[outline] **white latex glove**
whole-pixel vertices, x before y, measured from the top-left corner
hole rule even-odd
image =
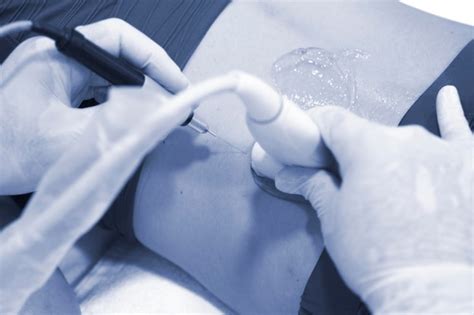
[[[6,227],[0,234],[0,314],[16,313],[29,296],[36,290],[43,286],[65,254],[78,238],[92,227],[102,216],[128,178],[139,164],[144,155],[163,139],[191,113],[190,107],[170,102],[157,107],[157,94],[146,89],[122,89],[112,89],[109,101],[98,109],[96,118],[86,126],[84,134],[48,171],[42,179],[35,194],[24,211],[21,217]]]
[[[362,298],[376,314],[396,313],[413,314],[440,312],[452,314],[474,314],[473,302],[474,227],[473,189],[474,185],[474,153],[473,136],[463,115],[457,91],[454,87],[446,86],[440,92],[437,99],[438,120],[442,138],[434,136],[421,127],[413,126],[396,128],[384,126],[367,121],[339,108],[322,108],[312,113],[312,118],[319,127],[324,141],[337,160],[339,171],[337,176],[327,171],[293,167],[282,170],[276,177],[276,186],[284,192],[301,194],[308,199],[316,210],[321,221],[323,235],[327,249],[348,286]]]
[[[89,119],[93,119],[98,107],[83,109],[75,109],[83,100],[95,97],[100,100],[104,98],[107,82],[76,62],[57,51],[52,40],[44,37],[36,37],[26,41],[14,50],[0,68],[0,175],[0,195],[25,193],[35,190],[37,183],[45,172],[81,135]],[[121,56],[135,66],[141,69],[152,79],[163,85],[171,92],[176,92],[188,86],[188,81],[179,68],[159,45],[145,35],[122,20],[113,18],[78,28],[81,33],[90,40],[114,55]]]

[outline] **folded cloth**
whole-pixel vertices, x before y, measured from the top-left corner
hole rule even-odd
[[[83,314],[100,314],[109,313],[113,314],[174,313],[213,314],[234,313],[194,279],[181,269],[170,262],[138,244],[119,239],[111,247],[89,273],[78,284],[75,289],[76,293],[81,304],[81,310]]]

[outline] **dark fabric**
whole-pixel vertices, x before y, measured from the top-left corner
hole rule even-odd
[[[44,21],[59,27],[73,27],[90,23],[112,17],[118,17],[135,26],[163,47],[180,68],[184,67],[212,24],[231,0],[83,0],[6,0],[0,2],[0,25],[19,20],[25,20]],[[101,222],[102,226],[113,229],[129,240],[134,240],[133,225],[133,210],[135,193],[141,167],[131,178],[108,211]],[[0,38],[0,62],[4,61],[14,48],[22,41],[34,35],[22,33],[11,37]],[[23,208],[29,199],[30,194],[12,197]],[[89,100],[80,107],[86,107],[95,101]]]
[[[315,267],[306,286],[301,299],[302,314],[333,315],[359,315],[359,310],[365,308],[363,304],[360,300],[345,284],[341,278],[334,264],[328,254],[326,250],[324,250]],[[361,315],[364,314],[361,310]]]
[[[434,134],[439,135],[439,130],[436,115],[436,96],[440,88],[446,85],[454,85],[458,89],[463,106],[464,112],[472,131],[474,127],[474,41],[470,41],[456,57],[448,67],[418,99],[407,112],[400,122],[399,126],[415,124],[423,126]],[[329,255],[324,250],[308,281],[301,300],[301,308],[299,314],[304,315],[366,315],[371,314],[358,297],[350,291],[345,284],[336,269]]]
[[[399,126],[415,124],[421,125],[434,134],[439,135],[439,129],[436,116],[436,97],[439,90],[446,85],[454,85],[458,90],[463,107],[464,113],[469,123],[471,130],[474,130],[474,40],[471,40],[456,57],[447,68],[418,99],[401,120]]]
[[[0,25],[14,21],[27,19],[47,22],[59,27],[71,27],[90,23],[112,17],[118,17],[135,26],[162,46],[179,66],[183,68],[212,24],[230,0],[96,0],[5,0],[0,2]],[[22,34],[0,39],[0,61],[3,61],[19,42],[34,34]]]

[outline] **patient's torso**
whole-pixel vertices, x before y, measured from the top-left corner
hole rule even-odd
[[[194,83],[236,69],[244,70],[271,82],[270,72],[272,64],[278,57],[291,50],[301,47],[320,47],[330,51],[337,52],[347,49],[362,49],[369,58],[354,65],[357,87],[356,112],[373,120],[395,126],[416,99],[442,71],[472,36],[472,28],[428,15],[395,2],[381,3],[270,2],[266,3],[234,2],[229,5],[214,23],[185,68],[185,72]],[[253,183],[249,170],[249,156],[238,152],[223,142],[208,135],[197,136],[191,131],[181,128],[168,138],[147,158],[138,191],[139,198],[136,205],[139,214],[150,207],[161,212],[184,208],[192,226],[192,213],[202,217],[202,208],[213,213],[234,207],[236,212],[226,210],[221,220],[231,220],[235,214],[239,220],[253,219],[245,210],[251,208],[268,208],[267,202],[277,208],[284,207],[288,213],[293,206],[277,202],[259,191]],[[241,148],[250,148],[253,140],[246,127],[244,109],[235,96],[223,95],[203,101],[197,112],[219,136]]]
[[[136,195],[134,225],[137,236],[144,244],[177,263],[199,280],[206,279],[212,292],[224,292],[226,288],[221,276],[231,269],[238,274],[245,268],[247,275],[259,271],[251,269],[275,253],[286,252],[270,264],[276,278],[289,264],[296,270],[311,271],[323,246],[315,214],[309,208],[276,199],[261,191],[253,182],[250,171],[249,155],[240,153],[219,140],[207,135],[196,136],[192,131],[181,128],[172,134],[151,153],[145,161]],[[227,7],[211,28],[186,67],[185,73],[195,82],[236,69],[247,71],[271,82],[270,71],[273,61],[288,51],[301,47],[319,47],[335,52],[347,49],[361,49],[370,56],[356,65],[357,98],[354,111],[371,119],[395,126],[409,107],[449,63],[472,36],[468,27],[423,14],[398,3],[366,3],[286,2],[268,3],[236,2]],[[197,112],[219,136],[239,147],[249,149],[253,140],[246,127],[244,109],[235,96],[221,95],[202,102]],[[288,289],[301,293],[306,278],[300,284]],[[195,260],[206,259],[207,269],[200,268]],[[293,259],[305,255],[305,259]]]

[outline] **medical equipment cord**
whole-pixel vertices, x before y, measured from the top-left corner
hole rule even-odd
[[[139,70],[124,60],[114,56],[85,38],[82,34],[71,28],[60,29],[44,23],[28,21],[17,21],[0,27],[0,37],[20,32],[31,31],[48,37],[54,40],[58,50],[65,55],[77,61],[109,82],[114,85],[142,86],[145,81],[145,75]],[[210,130],[206,123],[195,117],[192,112],[181,125],[188,126],[198,133],[208,133],[213,136],[217,135]]]

